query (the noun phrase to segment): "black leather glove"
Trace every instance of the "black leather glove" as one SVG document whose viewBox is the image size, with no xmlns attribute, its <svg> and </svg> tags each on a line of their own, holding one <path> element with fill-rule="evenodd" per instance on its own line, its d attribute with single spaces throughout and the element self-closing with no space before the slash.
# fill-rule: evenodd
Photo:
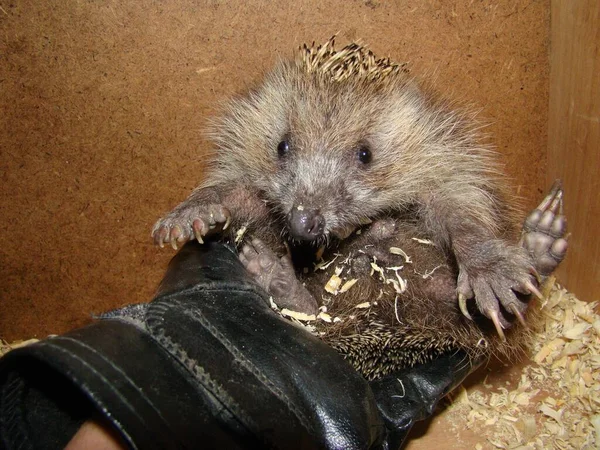
<svg viewBox="0 0 600 450">
<path fill-rule="evenodd" d="M 462 354 L 452 355 L 368 384 L 335 351 L 313 336 L 275 314 L 268 305 L 268 296 L 253 283 L 231 249 L 218 243 L 189 243 L 174 257 L 154 300 L 150 304 L 134 305 L 106 314 L 93 325 L 10 352 L 0 362 L 0 448 L 63 448 L 82 422 L 98 411 L 109 420 L 133 449 L 207 448 L 333 448 L 338 449 L 399 448 L 414 421 L 429 416 L 437 402 L 470 371 Z"/>
</svg>

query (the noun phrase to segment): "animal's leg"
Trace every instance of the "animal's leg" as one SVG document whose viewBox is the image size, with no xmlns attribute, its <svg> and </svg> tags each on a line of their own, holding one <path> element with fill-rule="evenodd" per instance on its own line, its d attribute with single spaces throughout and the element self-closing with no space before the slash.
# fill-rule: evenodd
<svg viewBox="0 0 600 450">
<path fill-rule="evenodd" d="M 268 222 L 269 211 L 264 200 L 259 192 L 244 184 L 231 181 L 225 185 L 218 185 L 207 188 L 196 188 L 188 198 L 155 224 L 152 233 L 155 243 L 161 247 L 166 243 L 170 243 L 176 250 L 178 245 L 195 238 L 202 244 L 205 236 L 216 234 L 226 230 L 233 222 L 233 226 L 246 225 L 259 222 Z"/>
<path fill-rule="evenodd" d="M 515 293 L 528 294 L 532 293 L 541 298 L 535 278 L 538 273 L 543 277 L 549 275 L 564 257 L 568 245 L 564 238 L 566 222 L 563 216 L 556 213 L 562 202 L 562 190 L 559 183 L 555 183 L 550 193 L 542 202 L 527 218 L 524 225 L 520 246 L 516 247 L 495 239 L 483 244 L 476 255 L 475 262 L 469 261 L 466 270 L 460 270 L 457 287 L 460 308 L 465 316 L 470 317 L 466 304 L 466 299 L 474 296 L 478 309 L 493 321 L 499 335 L 504 336 L 502 329 L 511 326 L 500 310 L 500 304 L 507 311 L 517 317 L 520 322 L 524 323 L 523 315 L 528 305 L 519 299 Z M 530 271 L 531 275 L 527 274 L 526 270 Z"/>
<path fill-rule="evenodd" d="M 287 255 L 280 258 L 259 239 L 254 239 L 248 244 L 244 245 L 239 256 L 240 260 L 246 268 L 254 277 L 258 284 L 272 296 L 274 301 L 279 307 L 309 314 L 315 314 L 318 306 L 316 301 L 303 284 L 297 278 L 291 260 Z"/>
<path fill-rule="evenodd" d="M 524 223 L 520 243 L 527 250 L 542 281 L 553 272 L 564 258 L 568 247 L 566 237 L 566 220 L 562 213 L 562 200 L 563 192 L 559 184 L 555 183 L 550 193 L 533 212 L 529 214 Z"/>
</svg>

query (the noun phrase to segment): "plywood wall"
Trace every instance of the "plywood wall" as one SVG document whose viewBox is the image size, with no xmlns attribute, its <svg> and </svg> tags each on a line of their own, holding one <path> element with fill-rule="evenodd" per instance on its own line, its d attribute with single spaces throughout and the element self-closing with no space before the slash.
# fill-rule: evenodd
<svg viewBox="0 0 600 450">
<path fill-rule="evenodd" d="M 549 128 L 549 179 L 563 178 L 565 189 L 565 210 L 571 234 L 569 256 L 558 272 L 561 281 L 582 299 L 593 301 L 600 299 L 600 3 L 596 0 L 565 1 L 552 0 L 552 29 Z"/>
<path fill-rule="evenodd" d="M 549 0 L 501 0 L 494 2 L 461 1 L 299 0 L 295 2 L 192 0 L 137 1 L 133 2 L 57 0 L 0 1 L 0 138 L 2 195 L 0 201 L 0 337 L 10 340 L 59 333 L 88 322 L 89 315 L 129 303 L 149 300 L 172 253 L 153 248 L 148 234 L 155 219 L 186 196 L 203 176 L 204 156 L 209 144 L 203 140 L 201 128 L 220 100 L 253 84 L 278 58 L 290 55 L 303 41 L 324 41 L 337 32 L 341 43 L 360 38 L 379 54 L 408 62 L 413 73 L 431 78 L 439 91 L 477 106 L 491 124 L 488 130 L 527 206 L 532 206 L 546 188 L 546 145 L 547 139 Z"/>
</svg>

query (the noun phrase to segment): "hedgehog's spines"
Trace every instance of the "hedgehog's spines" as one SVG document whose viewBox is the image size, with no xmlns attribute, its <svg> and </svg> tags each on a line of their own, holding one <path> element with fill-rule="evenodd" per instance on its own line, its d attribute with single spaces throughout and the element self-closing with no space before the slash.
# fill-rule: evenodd
<svg viewBox="0 0 600 450">
<path fill-rule="evenodd" d="M 350 79 L 357 81 L 361 80 L 371 83 L 384 83 L 393 76 L 401 72 L 407 72 L 406 64 L 398 64 L 393 62 L 388 58 L 376 59 L 374 53 L 361 44 L 356 42 L 351 43 L 339 50 L 335 50 L 335 36 L 328 41 L 316 47 L 314 43 L 309 47 L 305 44 L 301 47 L 298 60 L 301 69 L 308 73 L 314 73 L 325 78 L 329 81 L 340 82 Z"/>
</svg>

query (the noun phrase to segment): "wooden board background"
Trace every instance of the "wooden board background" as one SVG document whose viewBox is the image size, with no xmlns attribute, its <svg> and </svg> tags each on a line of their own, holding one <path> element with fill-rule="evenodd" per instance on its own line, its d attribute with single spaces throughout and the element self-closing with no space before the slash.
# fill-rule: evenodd
<svg viewBox="0 0 600 450">
<path fill-rule="evenodd" d="M 568 219 L 571 234 L 569 255 L 558 272 L 560 278 L 579 298 L 590 301 L 600 300 L 600 3 L 596 0 L 568 1 L 552 0 L 551 62 L 549 124 L 548 179 L 560 178 L 564 180 L 565 193 L 565 213 Z"/>
</svg>

